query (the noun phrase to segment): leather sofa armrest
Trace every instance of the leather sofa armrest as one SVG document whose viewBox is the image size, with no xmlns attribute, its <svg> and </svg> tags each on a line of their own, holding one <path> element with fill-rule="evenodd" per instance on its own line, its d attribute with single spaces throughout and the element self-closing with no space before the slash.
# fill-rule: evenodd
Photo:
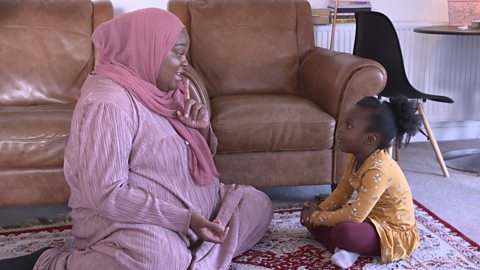
<svg viewBox="0 0 480 270">
<path fill-rule="evenodd" d="M 301 63 L 299 76 L 302 95 L 318 104 L 322 109 L 334 117 L 338 123 L 342 121 L 347 110 L 365 96 L 374 96 L 380 93 L 386 85 L 387 79 L 387 75 L 385 69 L 378 63 L 374 61 L 345 53 L 337 52 L 317 47 L 308 53 Z"/>
<path fill-rule="evenodd" d="M 332 51 L 322 48 L 315 48 L 306 55 L 301 64 L 299 76 L 300 80 L 301 94 L 305 97 L 313 101 L 317 104 L 326 112 L 333 116 L 336 120 L 337 125 L 335 129 L 334 140 L 337 143 L 338 129 L 339 124 L 343 122 L 347 111 L 350 108 L 365 96 L 374 96 L 379 94 L 385 87 L 387 80 L 387 75 L 385 69 L 377 62 L 359 57 L 349 54 Z M 338 144 L 334 143 L 334 150 L 333 173 L 333 183 L 338 183 L 342 174 L 347 159 L 347 155 L 338 150 Z"/>
<path fill-rule="evenodd" d="M 109 20 L 113 18 L 113 8 L 112 3 L 108 0 L 94 0 L 96 1 L 92 1 L 93 8 L 92 19 L 92 34 L 95 29 L 96 29 L 98 25 Z M 98 56 L 97 52 L 96 52 L 95 48 L 93 48 L 95 57 L 95 63 L 97 62 Z"/>
<path fill-rule="evenodd" d="M 182 71 L 182 76 L 189 80 L 190 80 L 190 86 L 189 88 L 191 96 L 194 99 L 198 102 L 200 102 L 205 105 L 208 111 L 210 118 L 212 117 L 208 93 L 204 83 L 200 76 L 196 71 L 191 65 L 189 65 Z"/>
</svg>

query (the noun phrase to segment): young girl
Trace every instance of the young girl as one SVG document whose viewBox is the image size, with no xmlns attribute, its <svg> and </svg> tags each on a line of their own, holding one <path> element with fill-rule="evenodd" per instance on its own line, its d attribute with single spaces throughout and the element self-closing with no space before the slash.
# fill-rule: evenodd
<svg viewBox="0 0 480 270">
<path fill-rule="evenodd" d="M 406 135 L 406 144 L 419 128 L 420 124 L 414 103 L 403 97 L 392 98 L 389 102 L 380 102 L 376 97 L 366 97 L 360 101 L 348 112 L 345 122 L 342 126 L 338 137 L 340 148 L 343 152 L 352 154 L 339 185 L 327 199 L 318 205 L 312 202 L 305 203 L 301 216 L 301 224 L 307 227 L 314 236 L 328 249 L 334 253 L 331 259 L 332 263 L 343 269 L 351 267 L 360 255 L 371 256 L 381 256 L 381 262 L 386 263 L 402 259 L 410 255 L 419 245 L 419 237 L 414 216 L 413 201 L 408 183 L 400 167 L 386 152 L 394 137 L 398 146 Z"/>
</svg>

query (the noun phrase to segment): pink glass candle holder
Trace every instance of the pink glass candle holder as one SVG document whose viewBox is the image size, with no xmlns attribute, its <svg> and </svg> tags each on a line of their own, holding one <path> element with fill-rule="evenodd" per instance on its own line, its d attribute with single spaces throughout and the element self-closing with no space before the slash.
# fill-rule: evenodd
<svg viewBox="0 0 480 270">
<path fill-rule="evenodd" d="M 458 26 L 463 25 L 471 26 L 471 22 L 480 20 L 480 0 L 448 0 L 449 24 Z"/>
</svg>

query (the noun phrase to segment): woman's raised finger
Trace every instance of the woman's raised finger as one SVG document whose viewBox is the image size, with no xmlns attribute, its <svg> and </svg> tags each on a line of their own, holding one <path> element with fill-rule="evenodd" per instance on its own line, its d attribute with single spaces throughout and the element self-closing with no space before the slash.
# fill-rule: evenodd
<svg viewBox="0 0 480 270">
<path fill-rule="evenodd" d="M 185 118 L 189 118 L 190 116 L 192 107 L 195 103 L 195 101 L 191 99 L 185 100 L 184 109 L 184 116 Z"/>
<path fill-rule="evenodd" d="M 190 80 L 186 79 L 185 80 L 185 87 L 184 98 L 185 100 L 189 100 L 190 98 L 190 89 L 189 91 L 190 84 Z"/>
<path fill-rule="evenodd" d="M 199 113 L 203 106 L 203 104 L 196 102 L 196 103 L 192 105 L 190 112 L 191 118 L 193 121 L 197 121 L 201 119 L 199 119 Z"/>
</svg>

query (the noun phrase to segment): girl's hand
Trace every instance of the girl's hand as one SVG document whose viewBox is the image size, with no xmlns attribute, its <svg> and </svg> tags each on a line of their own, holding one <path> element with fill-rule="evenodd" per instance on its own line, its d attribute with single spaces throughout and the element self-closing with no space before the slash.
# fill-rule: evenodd
<svg viewBox="0 0 480 270">
<path fill-rule="evenodd" d="M 187 126 L 195 129 L 204 130 L 208 128 L 210 124 L 208 112 L 207 108 L 203 104 L 196 101 L 190 98 L 189 87 L 190 81 L 186 79 L 185 88 L 186 90 L 185 95 L 184 112 L 177 111 L 177 119 Z"/>
<path fill-rule="evenodd" d="M 215 220 L 211 222 L 202 216 L 192 211 L 191 218 L 190 227 L 198 236 L 201 240 L 217 243 L 221 243 L 225 240 L 227 236 L 229 231 L 229 227 L 224 227 L 219 220 Z"/>
</svg>

